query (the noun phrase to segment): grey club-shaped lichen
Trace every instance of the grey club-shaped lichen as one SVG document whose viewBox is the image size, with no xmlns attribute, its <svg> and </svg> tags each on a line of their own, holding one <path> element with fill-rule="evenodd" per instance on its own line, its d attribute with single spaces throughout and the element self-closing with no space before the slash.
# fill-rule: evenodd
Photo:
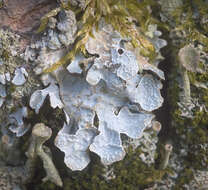
<svg viewBox="0 0 208 190">
<path fill-rule="evenodd" d="M 198 67 L 200 59 L 200 55 L 198 51 L 194 47 L 190 45 L 187 45 L 180 49 L 180 50 L 178 54 L 179 58 L 180 68 L 183 82 L 184 98 L 184 102 L 186 103 L 190 103 L 191 101 L 191 94 L 190 83 L 188 74 L 188 70 L 190 72 L 197 72 Z"/>
<path fill-rule="evenodd" d="M 48 127 L 42 123 L 38 123 L 33 127 L 32 134 L 32 140 L 28 151 L 27 154 L 28 157 L 32 157 L 34 159 L 38 156 L 40 157 L 43 162 L 43 166 L 46 172 L 46 177 L 42 179 L 44 180 L 42 181 L 47 181 L 49 180 L 59 186 L 62 186 L 63 184 L 63 183 L 55 166 L 54 165 L 50 153 L 51 155 L 50 149 L 43 145 L 51 136 L 52 134 L 52 130 Z"/>
<path fill-rule="evenodd" d="M 0 156 L 5 153 L 7 156 L 10 155 L 9 160 L 8 158 L 6 163 L 2 162 L 2 156 L 0 163 L 0 189 L 2 190 L 2 184 L 7 183 L 10 187 L 6 186 L 5 190 L 11 190 L 27 189 L 23 186 L 31 182 L 35 174 L 37 164 L 39 163 L 38 156 L 43 162 L 43 166 L 46 172 L 46 176 L 43 181 L 49 180 L 59 186 L 63 186 L 63 183 L 56 168 L 55 167 L 51 158 L 51 153 L 50 149 L 43 144 L 51 137 L 52 130 L 48 127 L 42 123 L 38 123 L 33 127 L 31 137 L 28 141 L 27 146 L 27 150 L 25 154 L 26 156 L 26 160 L 20 157 L 20 138 L 17 138 L 6 131 L 2 131 L 3 129 L 2 127 L 0 132 L 4 134 L 0 139 L 0 148 L 1 152 Z M 4 176 L 8 176 L 5 182 L 4 180 Z M 7 161 L 11 160 L 11 162 Z"/>
</svg>

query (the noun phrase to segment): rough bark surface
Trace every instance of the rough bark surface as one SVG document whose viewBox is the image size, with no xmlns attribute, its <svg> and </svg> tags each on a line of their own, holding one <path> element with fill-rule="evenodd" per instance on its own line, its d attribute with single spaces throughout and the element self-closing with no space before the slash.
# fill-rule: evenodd
<svg viewBox="0 0 208 190">
<path fill-rule="evenodd" d="M 40 22 L 40 18 L 45 14 L 49 12 L 49 11 L 57 6 L 57 4 L 55 0 L 5 0 L 3 6 L 0 10 L 1 19 L 0 20 L 0 28 L 1 28 L 5 27 L 18 32 L 22 33 L 26 33 L 30 32 L 35 28 L 37 27 Z"/>
</svg>

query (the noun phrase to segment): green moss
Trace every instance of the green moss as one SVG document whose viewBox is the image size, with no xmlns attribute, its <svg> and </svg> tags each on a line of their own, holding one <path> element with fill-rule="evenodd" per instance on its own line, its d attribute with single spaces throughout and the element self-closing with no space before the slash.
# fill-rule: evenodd
<svg viewBox="0 0 208 190">
<path fill-rule="evenodd" d="M 208 9 L 208 4 L 202 0 L 195 0 L 193 1 L 183 1 L 183 5 L 174 10 L 172 14 L 174 22 L 175 22 L 175 27 L 178 31 L 185 32 L 186 35 L 181 46 L 183 46 L 190 43 L 197 42 L 203 44 L 203 49 L 207 51 L 208 49 L 208 39 L 206 35 L 207 35 L 208 31 L 208 25 L 200 21 L 202 17 L 206 18 L 207 16 L 207 11 L 204 11 Z M 196 15 L 196 10 L 198 15 L 197 17 Z"/>
<path fill-rule="evenodd" d="M 183 186 L 184 188 L 184 184 L 188 184 L 191 179 L 193 179 L 193 170 L 189 169 L 191 168 L 187 168 L 185 169 L 184 169 L 178 179 L 176 186 L 175 185 L 174 190 L 179 190 L 184 189 Z"/>
<path fill-rule="evenodd" d="M 91 156 L 92 160 L 88 167 L 84 171 L 78 172 L 66 172 L 64 176 L 62 176 L 64 183 L 63 189 L 66 190 L 72 190 L 70 189 L 77 190 L 107 190 L 111 189 L 122 190 L 137 190 L 142 189 L 148 185 L 160 180 L 168 170 L 159 170 L 155 169 L 154 165 L 148 166 L 142 162 L 139 156 L 141 152 L 140 147 L 135 151 L 131 148 L 129 148 L 128 153 L 125 158 L 121 161 L 113 164 L 111 167 L 116 178 L 107 181 L 103 176 L 105 173 L 105 169 L 103 165 L 101 165 L 100 160 L 96 155 L 92 154 Z M 50 187 L 49 183 L 45 184 L 42 184 L 37 187 L 36 190 L 54 190 L 54 188 Z"/>
<path fill-rule="evenodd" d="M 41 23 L 37 31 L 37 33 L 39 33 L 43 32 L 46 28 L 49 21 L 49 18 L 57 15 L 61 10 L 60 6 L 59 8 L 56 8 L 52 10 L 41 18 Z"/>
<path fill-rule="evenodd" d="M 189 73 L 189 76 L 191 84 L 191 97 L 198 101 L 200 103 L 201 107 L 196 106 L 193 110 L 193 118 L 186 118 L 181 116 L 181 111 L 178 105 L 179 99 L 179 94 L 182 89 L 180 89 L 177 78 L 179 75 L 177 67 L 179 66 L 175 64 L 171 74 L 169 77 L 170 81 L 169 88 L 169 92 L 170 96 L 169 96 L 171 104 L 172 126 L 175 130 L 177 135 L 176 139 L 178 147 L 187 147 L 188 154 L 184 157 L 183 164 L 184 168 L 189 168 L 183 170 L 180 174 L 177 181 L 176 185 L 173 189 L 183 189 L 184 185 L 189 183 L 193 178 L 193 174 L 194 170 L 199 170 L 208 167 L 208 149 L 205 147 L 208 143 L 208 130 L 207 126 L 208 122 L 208 112 L 205 111 L 208 107 L 208 89 L 197 88 L 192 84 L 197 81 L 200 82 L 207 82 L 208 78 L 208 74 L 206 73 L 203 74 L 199 73 Z"/>
<path fill-rule="evenodd" d="M 52 190 L 56 190 L 57 189 L 56 185 L 48 181 L 46 182 L 41 184 L 40 187 L 41 189 L 50 190 L 48 189 Z"/>
<path fill-rule="evenodd" d="M 158 6 L 156 2 L 152 0 L 147 0 L 139 2 L 135 0 L 116 0 L 118 1 L 110 0 L 87 0 L 85 10 L 79 11 L 79 16 L 77 16 L 78 21 L 81 27 L 78 32 L 76 36 L 76 40 L 72 50 L 68 53 L 51 67 L 45 70 L 44 72 L 51 72 L 55 70 L 60 66 L 67 63 L 69 60 L 73 59 L 78 52 L 82 52 L 85 56 L 86 53 L 85 45 L 89 38 L 94 36 L 92 31 L 94 27 L 98 30 L 99 20 L 104 17 L 106 23 L 111 24 L 115 30 L 119 32 L 122 36 L 131 39 L 131 42 L 134 47 L 139 47 L 140 51 L 140 54 L 150 58 L 150 60 L 154 60 L 157 55 L 153 44 L 146 38 L 144 34 L 147 30 L 149 24 L 160 23 L 157 19 L 152 16 L 150 7 Z M 46 26 L 49 17 L 55 14 L 50 14 L 43 17 L 42 22 L 40 28 L 44 28 Z M 68 9 L 74 9 L 70 4 L 63 5 L 63 8 Z M 134 21 L 132 20 L 136 20 L 136 22 L 140 27 L 137 29 Z"/>
</svg>

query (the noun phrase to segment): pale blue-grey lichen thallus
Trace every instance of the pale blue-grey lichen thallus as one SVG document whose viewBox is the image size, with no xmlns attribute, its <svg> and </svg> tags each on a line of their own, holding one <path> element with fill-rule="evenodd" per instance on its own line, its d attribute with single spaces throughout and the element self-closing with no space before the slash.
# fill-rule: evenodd
<svg viewBox="0 0 208 190">
<path fill-rule="evenodd" d="M 33 93 L 30 99 L 30 107 L 36 110 L 34 111 L 37 113 L 38 113 L 40 108 L 44 102 L 45 99 L 48 94 L 50 98 L 51 107 L 55 108 L 57 107 L 62 108 L 63 106 L 63 105 L 60 99 L 59 94 L 59 90 L 57 85 L 53 83 L 46 88 L 42 90 L 38 90 Z"/>
<path fill-rule="evenodd" d="M 103 126 L 99 127 L 100 134 L 99 135 L 95 137 L 94 141 L 90 146 L 90 151 L 94 152 L 100 156 L 101 158 L 101 160 L 104 165 L 108 165 L 120 160 L 121 160 L 124 158 L 125 154 L 124 148 L 122 146 L 121 137 L 120 139 L 120 134 L 116 131 L 105 126 L 105 125 L 101 125 Z"/>
<path fill-rule="evenodd" d="M 67 166 L 73 170 L 80 170 L 86 167 L 89 162 L 88 150 L 92 151 L 99 155 L 103 164 L 108 165 L 123 159 L 126 154 L 122 145 L 120 134 L 124 134 L 132 138 L 140 138 L 145 128 L 150 126 L 154 116 L 151 112 L 161 106 L 163 102 L 160 92 L 162 85 L 158 78 L 164 79 L 164 73 L 152 65 L 144 68 L 156 74 L 138 74 L 139 70 L 138 61 L 134 53 L 125 49 L 121 44 L 121 39 L 118 33 L 114 32 L 109 25 L 104 25 L 99 32 L 94 32 L 95 39 L 91 38 L 86 45 L 87 51 L 91 54 L 95 54 L 99 55 L 86 73 L 82 72 L 79 66 L 80 56 L 73 61 L 71 66 L 66 69 L 61 69 L 55 74 L 60 88 L 60 95 L 66 115 L 70 117 L 70 121 L 58 134 L 56 138 L 55 144 L 59 149 L 65 153 L 65 162 Z"/>
<path fill-rule="evenodd" d="M 76 133 L 75 135 L 70 135 L 68 129 L 69 131 L 69 126 L 65 124 L 64 125 L 63 129 L 59 131 L 58 136 L 61 136 L 61 138 L 56 138 L 55 145 L 59 148 L 65 153 L 65 164 L 70 168 L 73 170 L 82 170 L 89 164 L 90 160 L 89 154 L 87 151 L 88 148 L 96 134 L 96 130 L 92 128 L 79 129 Z"/>
<path fill-rule="evenodd" d="M 57 136 L 55 140 L 55 144 L 59 149 L 65 153 L 64 161 L 69 168 L 73 170 L 82 170 L 90 163 L 89 150 L 99 155 L 103 164 L 107 165 L 123 159 L 125 155 L 121 140 L 121 133 L 133 138 L 140 138 L 143 134 L 144 128 L 150 127 L 154 116 L 151 112 L 162 105 L 163 99 L 160 94 L 160 90 L 162 86 L 160 79 L 164 79 L 164 73 L 152 65 L 142 66 L 146 73 L 140 74 L 139 61 L 133 52 L 125 48 L 124 44 L 127 40 L 123 40 L 119 34 L 110 26 L 101 21 L 98 31 L 94 30 L 93 34 L 96 38 L 90 38 L 85 46 L 89 54 L 94 55 L 98 55 L 83 71 L 79 64 L 86 59 L 81 54 L 77 55 L 67 68 L 61 68 L 57 71 L 53 73 L 57 82 L 52 81 L 48 88 L 41 90 L 35 91 L 31 97 L 30 102 L 30 106 L 38 112 L 46 96 L 49 95 L 53 107 L 63 108 L 65 115 L 66 113 L 67 122 Z M 49 65 L 46 58 L 41 64 Z M 55 52 L 61 51 L 57 49 Z"/>
<path fill-rule="evenodd" d="M 24 69 L 26 68 L 20 67 L 22 68 L 18 68 L 15 70 L 15 74 L 14 77 L 12 81 L 13 84 L 18 85 L 16 86 L 22 85 L 26 82 L 26 78 L 24 77 L 28 77 L 28 74 L 26 70 Z"/>
</svg>

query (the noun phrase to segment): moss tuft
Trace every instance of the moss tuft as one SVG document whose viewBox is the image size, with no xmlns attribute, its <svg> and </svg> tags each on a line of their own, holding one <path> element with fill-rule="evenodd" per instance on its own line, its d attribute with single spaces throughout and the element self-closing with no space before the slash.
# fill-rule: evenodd
<svg viewBox="0 0 208 190">
<path fill-rule="evenodd" d="M 84 171 L 78 172 L 69 172 L 69 171 L 65 173 L 65 177 L 63 177 L 64 184 L 63 189 L 68 190 L 72 189 L 75 190 L 107 190 L 111 189 L 122 190 L 135 190 L 142 189 L 155 182 L 161 180 L 164 175 L 169 170 L 158 170 L 154 168 L 154 165 L 148 166 L 143 162 L 141 160 L 139 156 L 141 152 L 140 147 L 136 151 L 129 147 L 128 153 L 125 158 L 121 161 L 113 164 L 111 167 L 115 176 L 115 178 L 107 180 L 104 177 L 105 171 L 105 167 L 100 164 L 100 160 L 96 155 L 92 154 L 92 160 L 90 164 Z M 47 184 L 42 184 L 37 187 L 36 190 L 54 190 L 54 187 L 51 187 L 48 182 Z"/>
<path fill-rule="evenodd" d="M 105 19 L 106 23 L 111 24 L 116 31 L 117 31 L 124 37 L 130 38 L 131 42 L 134 47 L 139 47 L 141 54 L 148 57 L 152 60 L 157 56 L 154 46 L 145 36 L 144 33 L 147 31 L 149 23 L 150 24 L 160 23 L 157 19 L 152 16 L 150 7 L 155 7 L 157 4 L 154 0 L 148 0 L 139 2 L 135 0 L 116 0 L 118 1 L 110 0 L 87 0 L 86 3 L 85 9 L 77 12 L 79 13 L 77 17 L 79 23 L 81 23 L 81 27 L 79 31 L 76 36 L 76 41 L 74 45 L 72 50 L 57 62 L 51 67 L 45 70 L 46 73 L 51 72 L 55 70 L 60 66 L 66 63 L 70 60 L 73 59 L 78 52 L 82 52 L 85 56 L 86 53 L 85 45 L 89 38 L 89 37 L 93 37 L 93 31 L 94 26 L 98 31 L 98 25 L 101 18 Z M 41 27 L 40 25 L 40 30 L 46 26 L 49 17 L 55 14 L 48 14 L 43 17 Z M 62 6 L 66 9 L 75 9 L 69 4 Z M 137 25 L 141 26 L 138 28 L 135 26 Z"/>
</svg>

